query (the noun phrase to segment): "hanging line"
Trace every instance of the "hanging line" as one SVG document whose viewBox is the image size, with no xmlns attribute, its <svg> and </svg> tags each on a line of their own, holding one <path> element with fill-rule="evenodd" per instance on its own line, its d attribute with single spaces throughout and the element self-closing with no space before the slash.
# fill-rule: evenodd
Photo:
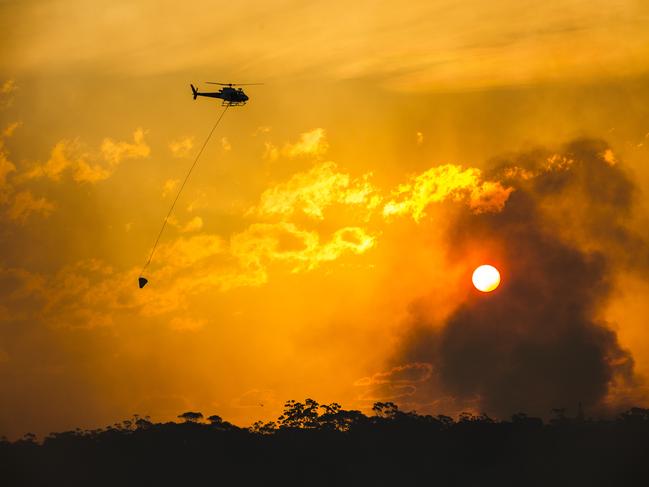
<svg viewBox="0 0 649 487">
<path fill-rule="evenodd" d="M 221 113 L 205 140 L 192 165 L 187 173 L 183 182 L 178 191 L 164 220 L 147 261 L 142 268 L 138 279 L 139 287 L 143 288 L 148 281 L 142 275 L 151 262 L 160 239 L 163 233 L 168 221 L 183 190 L 191 174 L 198 162 L 205 148 L 211 137 L 230 105 L 228 104 Z"/>
</svg>

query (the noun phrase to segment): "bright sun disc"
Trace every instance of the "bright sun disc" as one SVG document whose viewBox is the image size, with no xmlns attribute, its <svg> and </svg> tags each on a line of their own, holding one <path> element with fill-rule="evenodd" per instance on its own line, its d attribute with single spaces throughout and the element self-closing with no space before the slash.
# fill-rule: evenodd
<svg viewBox="0 0 649 487">
<path fill-rule="evenodd" d="M 481 265 L 473 271 L 472 281 L 477 290 L 483 292 L 490 292 L 496 289 L 500 283 L 500 275 L 497 269 L 490 265 Z"/>
</svg>

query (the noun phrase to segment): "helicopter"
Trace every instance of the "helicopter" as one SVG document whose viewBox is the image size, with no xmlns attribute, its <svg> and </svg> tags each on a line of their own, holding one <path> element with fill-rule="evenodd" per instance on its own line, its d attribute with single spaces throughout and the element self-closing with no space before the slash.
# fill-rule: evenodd
<svg viewBox="0 0 649 487">
<path fill-rule="evenodd" d="M 254 83 L 242 84 L 228 83 L 206 82 L 208 84 L 213 84 L 223 86 L 218 92 L 209 92 L 201 93 L 195 88 L 193 84 L 190 84 L 194 100 L 199 96 L 209 97 L 222 99 L 222 106 L 238 106 L 245 105 L 249 98 L 244 92 L 242 88 L 234 88 L 234 87 L 255 85 L 259 85 L 263 83 Z"/>
</svg>

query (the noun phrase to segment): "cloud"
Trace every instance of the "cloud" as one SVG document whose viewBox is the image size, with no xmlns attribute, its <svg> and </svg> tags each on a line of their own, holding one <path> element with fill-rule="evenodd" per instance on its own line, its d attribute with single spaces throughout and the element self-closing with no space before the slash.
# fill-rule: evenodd
<svg viewBox="0 0 649 487">
<path fill-rule="evenodd" d="M 276 161 L 279 157 L 279 150 L 276 146 L 269 142 L 265 142 L 264 147 L 264 151 L 263 158 L 268 161 L 272 162 Z"/>
<path fill-rule="evenodd" d="M 71 157 L 80 151 L 79 141 L 64 139 L 56 143 L 47 162 L 41 165 L 37 165 L 24 175 L 28 179 L 45 177 L 55 181 L 59 181 L 63 172 L 70 167 L 74 166 L 78 166 L 83 159 L 72 160 Z"/>
<path fill-rule="evenodd" d="M 133 143 L 118 141 L 117 142 L 110 138 L 105 138 L 102 143 L 100 149 L 104 159 L 112 166 L 118 165 L 125 159 L 136 159 L 149 157 L 150 152 L 150 148 L 144 140 L 145 131 L 141 128 L 137 128 L 133 134 Z"/>
<path fill-rule="evenodd" d="M 202 229 L 203 225 L 203 221 L 201 217 L 197 216 L 195 216 L 189 221 L 181 228 L 181 232 L 185 233 L 198 231 L 198 230 Z"/>
<path fill-rule="evenodd" d="M 107 296 L 101 296 L 102 292 L 95 294 L 91 293 L 102 289 L 102 282 L 98 283 L 96 289 L 90 289 L 91 278 L 98 267 L 96 261 L 87 261 L 63 268 L 51 275 L 43 275 L 21 268 L 0 268 L 0 280 L 11 288 L 12 292 L 6 294 L 5 304 L 9 310 L 12 319 L 34 322 L 40 322 L 50 326 L 81 327 L 92 327 L 97 323 L 92 317 L 112 303 L 112 299 L 104 301 Z M 96 312 L 92 310 L 93 305 L 97 305 Z"/>
<path fill-rule="evenodd" d="M 317 128 L 308 132 L 302 133 L 298 142 L 292 144 L 288 142 L 283 148 L 282 152 L 286 157 L 313 156 L 319 156 L 324 154 L 328 150 L 329 146 L 326 140 L 326 131 L 322 128 Z"/>
<path fill-rule="evenodd" d="M 371 376 L 361 378 L 354 383 L 355 386 L 364 386 L 382 384 L 412 384 L 422 382 L 427 380 L 431 377 L 432 367 L 430 363 L 412 363 L 408 364 L 396 366 L 385 372 L 378 372 Z"/>
<path fill-rule="evenodd" d="M 231 244 L 232 254 L 238 258 L 244 268 L 253 269 L 259 269 L 264 275 L 267 262 L 283 262 L 292 266 L 292 272 L 315 269 L 322 263 L 336 260 L 344 253 L 362 254 L 374 245 L 374 238 L 361 228 L 355 227 L 348 227 L 337 230 L 328 242 L 320 243 L 320 237 L 316 231 L 301 230 L 292 223 L 281 222 L 273 224 L 259 223 L 251 225 L 247 230 L 232 237 Z"/>
<path fill-rule="evenodd" d="M 12 124 L 3 130 L 2 138 L 0 136 L 0 189 L 2 189 L 4 193 L 7 182 L 7 176 L 11 173 L 16 171 L 16 166 L 10 161 L 8 157 L 8 153 L 6 149 L 4 141 L 6 137 L 8 137 L 13 133 L 13 129 L 9 130 L 13 125 L 14 129 L 16 125 Z M 0 196 L 0 203 L 2 203 L 3 196 Z"/>
<path fill-rule="evenodd" d="M 4 94 L 3 95 L 11 93 L 17 89 L 15 82 L 13 79 L 6 79 L 0 86 L 0 94 Z"/>
<path fill-rule="evenodd" d="M 179 233 L 189 233 L 198 231 L 203 228 L 203 219 L 199 216 L 195 216 L 185 223 L 179 222 L 177 218 L 171 215 L 168 220 L 168 224 L 178 229 Z"/>
<path fill-rule="evenodd" d="M 24 269 L 0 269 L 0 283 L 8 283 L 11 292 L 5 292 L 7 312 L 14 318 L 40 322 L 51 328 L 76 329 L 89 329 L 112 326 L 123 316 L 155 317 L 181 312 L 169 320 L 169 328 L 179 331 L 197 330 L 206 323 L 201 316 L 184 316 L 192 297 L 202 293 L 262 285 L 267 282 L 271 265 L 287 266 L 291 272 L 306 272 L 346 255 L 361 255 L 373 246 L 375 240 L 362 229 L 353 227 L 339 229 L 323 242 L 317 232 L 302 230 L 291 223 L 253 224 L 247 229 L 226 239 L 220 236 L 207 234 L 183 235 L 173 241 L 161 244 L 155 256 L 156 264 L 145 273 L 151 284 L 140 293 L 135 288 L 140 268 L 134 268 L 121 271 L 98 259 L 81 260 L 61 268 L 54 273 L 43 275 Z"/>
<path fill-rule="evenodd" d="M 614 153 L 613 152 L 610 148 L 608 148 L 602 153 L 602 157 L 606 163 L 612 166 L 618 163 Z"/>
<path fill-rule="evenodd" d="M 93 329 L 113 326 L 122 319 L 135 316 L 149 318 L 176 313 L 176 318 L 181 318 L 187 308 L 188 296 L 205 288 L 200 281 L 201 273 L 197 273 L 197 281 L 187 275 L 185 263 L 189 261 L 200 261 L 215 252 L 196 244 L 184 246 L 187 253 L 193 250 L 203 252 L 201 257 L 185 255 L 174 262 L 167 260 L 162 267 L 148 274 L 155 292 L 137 292 L 137 278 L 139 273 L 137 268 L 119 271 L 99 259 L 81 260 L 63 267 L 51 274 L 42 275 L 23 269 L 0 269 L 0 276 L 13 282 L 13 292 L 7 295 L 6 304 L 13 318 L 37 322 L 53 329 Z M 178 330 L 198 327 L 197 323 L 190 323 L 189 318 L 175 322 L 170 318 L 169 327 Z M 170 259 L 170 249 L 160 248 L 165 259 Z M 183 249 L 182 243 L 176 242 L 172 249 Z M 200 323 L 201 317 L 191 317 Z M 211 266 L 210 271 L 216 270 Z"/>
<path fill-rule="evenodd" d="M 391 401 L 400 400 L 402 406 L 406 400 L 408 403 L 417 392 L 419 385 L 430 379 L 432 372 L 432 366 L 428 363 L 415 362 L 396 366 L 384 372 L 380 372 L 376 373 L 371 376 L 361 378 L 354 382 L 354 386 L 358 387 L 361 391 L 357 399 L 362 402 Z"/>
<path fill-rule="evenodd" d="M 466 201 L 470 208 L 476 213 L 501 211 L 513 188 L 509 187 L 503 187 L 499 181 L 484 181 L 480 170 L 476 168 L 465 169 L 457 165 L 448 164 L 432 168 L 419 175 L 412 177 L 409 182 L 400 185 L 393 193 L 393 199 L 386 203 L 383 209 L 384 216 L 399 215 L 410 215 L 415 221 L 419 221 L 425 216 L 427 207 L 433 203 L 439 203 L 447 200 L 456 201 Z"/>
<path fill-rule="evenodd" d="M 379 79 L 391 87 L 404 90 L 461 90 L 593 77 L 621 76 L 646 72 L 648 37 L 644 23 L 649 9 L 644 2 L 597 0 L 566 0 L 565 9 L 550 4 L 504 0 L 495 5 L 481 0 L 468 0 L 460 4 L 451 0 L 409 2 L 409 9 L 403 9 L 400 2 L 389 1 L 374 5 L 369 16 L 364 5 L 345 2 L 311 2 L 297 6 L 285 1 L 269 10 L 264 3 L 253 3 L 223 19 L 207 0 L 197 0 L 194 10 L 202 12 L 201 19 L 176 4 L 154 14 L 155 1 L 144 0 L 125 14 L 122 4 L 106 5 L 101 23 L 92 10 L 83 10 L 77 1 L 65 1 L 66 9 L 47 4 L 37 11 L 20 1 L 7 9 L 7 22 L 16 25 L 7 39 L 12 48 L 3 59 L 4 72 L 32 72 L 57 68 L 69 70 L 85 68 L 139 76 L 204 69 L 213 63 L 213 53 L 218 50 L 223 69 L 240 69 L 240 59 L 256 59 L 249 76 L 284 79 L 307 73 L 324 80 Z M 262 24 L 266 27 L 242 36 L 231 26 Z M 358 22 L 350 23 L 332 13 L 343 10 Z M 69 11 L 75 12 L 75 21 L 70 23 Z M 180 40 L 176 34 L 179 28 L 185 33 Z M 620 45 L 621 49 L 606 49 L 612 45 Z M 334 98 L 330 103 L 348 103 Z M 331 56 L 342 51 L 345 56 Z"/>
<path fill-rule="evenodd" d="M 274 144 L 268 141 L 264 143 L 264 151 L 263 158 L 271 162 L 276 161 L 281 155 L 288 158 L 295 158 L 305 156 L 319 157 L 323 155 L 327 152 L 329 145 L 326 139 L 326 131 L 322 128 L 317 128 L 310 131 L 300 134 L 299 140 L 294 143 L 287 142 L 281 149 Z M 261 127 L 255 132 L 255 136 L 259 133 L 268 133 L 270 129 L 263 131 Z"/>
<path fill-rule="evenodd" d="M 180 138 L 172 140 L 168 145 L 169 149 L 174 157 L 180 158 L 188 156 L 194 144 L 194 136 L 185 136 Z"/>
<path fill-rule="evenodd" d="M 226 152 L 231 151 L 232 147 L 232 146 L 227 137 L 222 137 L 221 140 L 221 145 L 222 149 Z"/>
<path fill-rule="evenodd" d="M 6 108 L 12 105 L 13 99 L 12 95 L 17 89 L 14 79 L 6 79 L 0 86 L 0 108 Z"/>
<path fill-rule="evenodd" d="M 252 135 L 255 137 L 261 134 L 268 134 L 273 129 L 269 126 L 258 126 L 255 130 Z"/>
<path fill-rule="evenodd" d="M 17 221 L 24 224 L 31 214 L 37 213 L 47 217 L 54 209 L 54 204 L 50 202 L 43 197 L 37 198 L 28 190 L 23 190 L 17 191 L 14 185 L 8 179 L 9 175 L 17 172 L 16 166 L 9 160 L 7 151 L 5 145 L 5 139 L 12 136 L 16 128 L 20 126 L 20 123 L 16 122 L 8 125 L 4 128 L 0 134 L 0 205 L 3 205 L 4 215 L 11 220 Z"/>
<path fill-rule="evenodd" d="M 503 417 L 518 411 L 546 416 L 552 407 L 575 407 L 580 402 L 591 411 L 604 409 L 608 395 L 617 386 L 634 384 L 633 359 L 620 345 L 612 327 L 601 318 L 602 309 L 613 291 L 613 277 L 624 261 L 622 243 L 637 249 L 639 260 L 645 263 L 647 244 L 638 240 L 623 224 L 624 217 L 632 208 L 632 183 L 617 165 L 611 166 L 602 156 L 606 149 L 604 142 L 581 139 L 566 145 L 560 153 L 552 154 L 542 151 L 521 154 L 512 160 L 493 160 L 491 173 L 516 175 L 503 183 L 516 187 L 500 212 L 466 212 L 453 221 L 448 236 L 449 258 L 459 262 L 477 252 L 495 263 L 503 275 L 501 287 L 493 293 L 484 294 L 468 289 L 465 300 L 442 322 L 436 321 L 423 306 L 414 305 L 411 323 L 394 360 L 398 363 L 424 362 L 432 364 L 433 372 L 429 380 L 417 389 L 416 400 L 429 402 L 439 396 L 452 396 L 459 410 L 476 400 L 480 410 Z M 577 239 L 575 231 L 582 232 L 583 240 Z M 605 233 L 613 233 L 615 242 Z"/>
<path fill-rule="evenodd" d="M 78 161 L 77 160 L 76 169 L 73 175 L 73 180 L 81 183 L 85 182 L 89 183 L 93 183 L 107 179 L 111 176 L 112 172 L 109 168 L 104 167 L 99 164 L 90 164 L 82 159 Z"/>
<path fill-rule="evenodd" d="M 4 128 L 2 132 L 2 136 L 3 138 L 10 137 L 12 136 L 16 129 L 22 125 L 22 123 L 20 122 L 14 122 L 10 123 Z"/>
<path fill-rule="evenodd" d="M 148 157 L 150 153 L 150 148 L 144 140 L 144 129 L 136 129 L 133 135 L 133 143 L 120 141 L 116 142 L 110 138 L 104 138 L 98 152 L 93 152 L 85 149 L 79 139 L 65 139 L 58 142 L 54 147 L 47 162 L 36 165 L 20 176 L 22 180 L 31 179 L 45 178 L 55 181 L 60 181 L 65 173 L 70 170 L 74 181 L 82 183 L 95 183 L 109 178 L 122 161 L 128 159 L 135 159 Z"/>
<path fill-rule="evenodd" d="M 162 197 L 165 198 L 169 195 L 173 193 L 177 187 L 180 181 L 181 180 L 175 179 L 169 179 L 164 182 L 162 193 Z"/>
<path fill-rule="evenodd" d="M 322 220 L 326 209 L 334 204 L 351 205 L 357 205 L 370 209 L 374 208 L 381 201 L 376 189 L 368 180 L 371 174 L 367 174 L 358 179 L 353 179 L 347 174 L 339 172 L 335 163 L 331 162 L 324 162 L 316 165 L 307 172 L 294 174 L 287 182 L 278 184 L 264 191 L 260 198 L 260 204 L 249 212 L 259 215 L 271 215 L 290 216 L 299 212 L 318 220 Z"/>
<path fill-rule="evenodd" d="M 35 198 L 31 192 L 27 190 L 15 193 L 13 201 L 9 206 L 7 210 L 7 214 L 10 219 L 21 221 L 23 224 L 32 213 L 38 213 L 44 216 L 48 216 L 55 208 L 54 204 L 50 202 L 43 197 Z"/>
<path fill-rule="evenodd" d="M 182 268 L 191 266 L 202 260 L 227 252 L 227 245 L 223 238 L 217 235 L 202 234 L 186 237 L 181 237 L 171 242 L 162 245 L 158 252 L 158 260 L 166 266 L 174 268 Z"/>
</svg>

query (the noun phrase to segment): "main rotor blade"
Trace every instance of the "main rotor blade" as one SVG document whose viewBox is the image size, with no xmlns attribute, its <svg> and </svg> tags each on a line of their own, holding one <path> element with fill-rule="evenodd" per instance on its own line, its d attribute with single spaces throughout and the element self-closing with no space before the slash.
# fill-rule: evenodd
<svg viewBox="0 0 649 487">
<path fill-rule="evenodd" d="M 245 86 L 258 85 L 262 85 L 265 83 L 247 83 L 243 84 L 239 83 L 228 83 L 210 82 L 205 82 L 208 84 L 213 84 L 223 86 Z"/>
</svg>

